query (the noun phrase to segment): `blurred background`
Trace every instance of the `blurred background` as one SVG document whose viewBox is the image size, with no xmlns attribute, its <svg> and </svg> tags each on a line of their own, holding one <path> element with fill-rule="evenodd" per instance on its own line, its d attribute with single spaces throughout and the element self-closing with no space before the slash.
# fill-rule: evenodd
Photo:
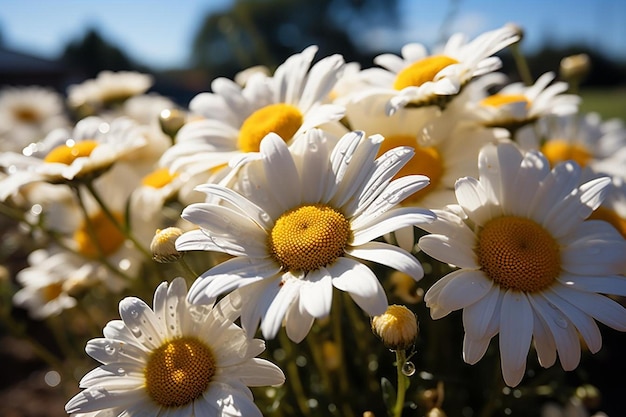
<svg viewBox="0 0 626 417">
<path fill-rule="evenodd" d="M 406 42 L 421 42 L 430 48 L 446 40 L 452 33 L 463 32 L 471 38 L 507 23 L 515 23 L 526 32 L 521 48 L 526 54 L 534 79 L 546 71 L 558 71 L 560 60 L 567 55 L 586 53 L 591 57 L 592 69 L 582 86 L 583 110 L 594 109 L 605 117 L 626 116 L 626 3 L 622 0 L 575 0 L 548 2 L 538 0 L 490 2 L 483 0 L 179 0 L 175 2 L 154 0 L 57 0 L 53 1 L 19 0 L 0 0 L 0 85 L 48 85 L 64 93 L 68 85 L 94 77 L 101 70 L 133 70 L 154 73 L 157 81 L 152 90 L 170 97 L 183 106 L 198 92 L 209 90 L 211 80 L 218 76 L 232 77 L 240 70 L 260 63 L 273 68 L 290 55 L 312 44 L 320 45 L 318 58 L 339 52 L 348 61 L 358 61 L 365 67 L 372 67 L 372 58 L 383 52 L 397 52 Z M 516 76 L 512 60 L 503 52 L 504 71 Z"/>
</svg>

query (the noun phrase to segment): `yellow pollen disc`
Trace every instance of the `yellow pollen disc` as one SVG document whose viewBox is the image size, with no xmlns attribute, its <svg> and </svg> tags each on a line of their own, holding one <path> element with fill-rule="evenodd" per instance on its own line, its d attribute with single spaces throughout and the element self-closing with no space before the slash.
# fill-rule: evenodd
<svg viewBox="0 0 626 417">
<path fill-rule="evenodd" d="M 27 123 L 34 123 L 40 119 L 38 112 L 33 109 L 29 107 L 22 107 L 14 109 L 13 114 L 16 119 L 22 122 Z"/>
<path fill-rule="evenodd" d="M 430 184 L 407 198 L 403 203 L 408 204 L 416 203 L 437 187 L 444 173 L 443 162 L 441 155 L 435 147 L 420 147 L 417 143 L 416 137 L 408 135 L 392 135 L 385 138 L 381 144 L 378 155 L 379 156 L 391 149 L 401 146 L 407 146 L 411 147 L 415 150 L 415 154 L 407 163 L 396 175 L 394 179 L 409 175 L 427 175 L 430 179 Z"/>
<path fill-rule="evenodd" d="M 165 407 L 179 407 L 188 404 L 200 396 L 206 391 L 212 378 L 216 371 L 216 364 L 214 356 L 209 346 L 194 337 L 183 337 L 166 342 L 151 353 L 144 371 L 145 382 L 147 391 L 150 397 L 158 404 Z"/>
<path fill-rule="evenodd" d="M 93 215 L 89 218 L 89 222 L 83 221 L 82 225 L 74 232 L 74 239 L 80 253 L 89 258 L 96 258 L 101 254 L 104 256 L 108 256 L 116 252 L 120 246 L 124 243 L 125 237 L 115 224 L 109 218 L 104 212 L 100 211 Z M 112 213 L 119 224 L 123 224 L 124 220 L 123 216 L 119 213 Z M 92 233 L 96 240 L 92 239 Z"/>
<path fill-rule="evenodd" d="M 52 283 L 42 288 L 42 296 L 45 301 L 49 302 L 59 297 L 63 291 L 63 285 L 60 281 L 55 283 Z"/>
<path fill-rule="evenodd" d="M 154 171 L 146 175 L 142 180 L 142 185 L 158 189 L 162 188 L 167 185 L 171 183 L 173 179 L 178 175 L 176 174 L 171 174 L 168 168 L 162 168 Z"/>
<path fill-rule="evenodd" d="M 436 75 L 443 69 L 450 65 L 459 63 L 458 61 L 445 55 L 436 55 L 425 58 L 410 65 L 399 72 L 394 83 L 393 88 L 397 90 L 401 90 L 404 88 L 413 86 L 418 87 L 427 82 L 433 81 Z"/>
<path fill-rule="evenodd" d="M 93 150 L 98 146 L 98 141 L 88 140 L 77 142 L 71 146 L 65 145 L 60 145 L 49 152 L 44 159 L 45 162 L 52 163 L 60 163 L 68 165 L 72 164 L 77 158 L 89 156 Z"/>
<path fill-rule="evenodd" d="M 476 251 L 479 259 L 479 263 L 486 275 L 502 288 L 526 292 L 535 292 L 540 291 L 551 285 L 560 274 L 561 266 L 559 245 L 547 230 L 528 218 L 509 216 L 503 216 L 489 221 L 480 232 Z"/>
<path fill-rule="evenodd" d="M 273 132 L 277 134 L 286 141 L 290 140 L 303 123 L 303 116 L 299 109 L 293 106 L 281 103 L 266 106 L 252 113 L 243 123 L 240 129 L 238 141 L 238 148 L 243 152 L 258 152 L 261 140 L 269 133 Z"/>
<path fill-rule="evenodd" d="M 557 139 L 555 140 L 551 140 L 547 142 L 541 147 L 541 151 L 553 167 L 558 164 L 565 161 L 572 160 L 579 164 L 581 167 L 585 167 L 592 157 L 592 156 L 583 146 L 566 140 Z"/>
<path fill-rule="evenodd" d="M 485 98 L 481 100 L 481 104 L 485 106 L 500 107 L 508 104 L 517 103 L 525 103 L 527 109 L 530 105 L 530 103 L 524 95 L 518 94 L 495 94 Z"/>
<path fill-rule="evenodd" d="M 626 220 L 618 215 L 618 213 L 613 210 L 600 206 L 589 216 L 588 220 L 602 220 L 607 222 L 617 229 L 618 232 L 626 239 Z"/>
<path fill-rule="evenodd" d="M 330 264 L 343 255 L 345 249 L 351 238 L 350 224 L 344 215 L 330 207 L 320 204 L 303 206 L 285 212 L 278 219 L 269 236 L 268 245 L 274 256 L 285 270 L 291 270 L 308 272 Z"/>
</svg>

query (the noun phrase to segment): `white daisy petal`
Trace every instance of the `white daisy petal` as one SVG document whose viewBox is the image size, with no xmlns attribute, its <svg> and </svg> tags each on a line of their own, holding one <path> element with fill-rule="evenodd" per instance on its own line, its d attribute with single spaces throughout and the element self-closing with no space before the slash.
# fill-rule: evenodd
<svg viewBox="0 0 626 417">
<path fill-rule="evenodd" d="M 334 277 L 332 281 L 334 287 L 338 289 L 349 293 L 353 300 L 367 313 L 371 316 L 382 315 L 387 308 L 388 304 L 386 295 L 378 279 L 375 275 L 367 266 L 347 258 L 340 258 L 329 268 Z"/>
<path fill-rule="evenodd" d="M 450 237 L 442 235 L 427 235 L 420 238 L 418 245 L 420 249 L 434 258 L 444 262 L 458 267 L 476 269 L 479 267 L 476 255 L 472 249 L 464 242 L 452 239 Z"/>
<path fill-rule="evenodd" d="M 554 307 L 542 296 L 529 297 L 529 300 L 535 311 L 549 330 L 554 340 L 561 364 L 564 370 L 573 370 L 579 363 L 581 354 L 578 335 L 574 327 L 561 312 Z"/>
<path fill-rule="evenodd" d="M 288 311 L 286 317 L 286 332 L 290 340 L 296 343 L 301 342 L 309 332 L 314 322 L 314 317 L 294 303 Z"/>
<path fill-rule="evenodd" d="M 556 285 L 549 290 L 544 292 L 545 298 L 565 314 L 573 323 L 583 338 L 589 349 L 592 353 L 598 352 L 602 344 L 601 334 L 599 329 L 592 317 L 586 314 L 577 307 L 569 302 L 565 299 L 560 297 L 560 286 Z"/>
<path fill-rule="evenodd" d="M 87 354 L 96 360 L 104 364 L 108 364 L 118 362 L 132 362 L 140 364 L 144 362 L 144 350 L 139 348 L 132 344 L 125 342 L 107 338 L 99 338 L 88 341 L 85 349 Z"/>
<path fill-rule="evenodd" d="M 346 253 L 354 257 L 371 261 L 388 266 L 398 271 L 403 272 L 417 280 L 423 278 L 423 269 L 421 265 L 413 255 L 403 249 L 386 243 L 378 242 L 370 242 L 356 247 L 351 247 L 346 250 Z"/>
<path fill-rule="evenodd" d="M 540 365 L 545 368 L 552 366 L 555 362 L 557 357 L 557 352 L 555 340 L 550 330 L 541 316 L 535 311 L 533 311 L 534 320 L 533 327 L 533 341 L 537 354 Z"/>
<path fill-rule="evenodd" d="M 488 194 L 484 189 L 482 183 L 473 178 L 460 178 L 455 185 L 455 194 L 459 203 L 463 208 L 464 212 L 478 225 L 484 225 L 488 220 L 492 218 L 492 201 L 489 199 Z"/>
<path fill-rule="evenodd" d="M 326 317 L 330 312 L 332 300 L 332 290 L 333 288 L 331 276 L 326 268 L 321 268 L 307 274 L 307 278 L 300 287 L 300 293 L 299 297 L 300 303 L 304 310 L 315 318 L 319 318 Z"/>
<path fill-rule="evenodd" d="M 101 387 L 95 386 L 85 390 L 75 396 L 66 404 L 65 409 L 67 413 L 73 413 L 80 412 L 84 413 L 96 411 L 105 408 L 111 408 L 119 406 L 127 406 L 132 404 L 141 400 L 141 395 L 143 388 L 137 388 L 133 390 L 123 390 L 117 391 L 111 390 Z"/>
<path fill-rule="evenodd" d="M 503 376 L 506 383 L 510 386 L 514 386 L 518 385 L 524 374 L 526 363 L 526 359 L 530 346 L 532 336 L 533 324 L 533 315 L 531 306 L 525 294 L 517 291 L 508 290 L 504 295 L 500 312 L 501 316 L 499 341 L 500 347 Z"/>
<path fill-rule="evenodd" d="M 193 283 L 188 296 L 189 301 L 194 304 L 205 304 L 209 302 L 219 295 L 266 278 L 276 275 L 280 270 L 280 266 L 270 259 L 264 260 L 253 260 L 241 257 L 230 259 L 215 266 L 204 273 Z"/>
<path fill-rule="evenodd" d="M 413 207 L 403 207 L 390 210 L 375 217 L 372 217 L 364 214 L 353 220 L 352 227 L 355 232 L 351 244 L 353 246 L 358 246 L 398 229 L 405 227 L 424 224 L 434 220 L 434 214 L 428 210 L 420 209 Z"/>
<path fill-rule="evenodd" d="M 255 333 L 259 325 L 261 318 L 269 308 L 274 299 L 280 290 L 281 286 L 281 276 L 275 276 L 275 277 L 256 282 L 250 285 L 240 288 L 238 291 L 243 299 L 247 300 L 245 306 L 242 310 L 241 319 L 242 327 L 246 333 L 252 337 Z"/>
<path fill-rule="evenodd" d="M 500 289 L 496 286 L 492 286 L 488 293 L 478 302 L 469 305 L 463 309 L 463 323 L 466 335 L 472 340 L 486 339 L 489 326 L 495 315 L 498 315 L 497 319 L 499 322 L 499 312 L 496 308 L 498 305 L 498 300 L 501 295 Z"/>
<path fill-rule="evenodd" d="M 443 309 L 453 311 L 464 308 L 480 300 L 487 295 L 492 287 L 493 282 L 487 279 L 482 271 L 463 271 L 463 273 L 457 274 L 454 279 L 448 281 L 446 286 L 441 291 L 439 295 L 439 303 Z"/>
<path fill-rule="evenodd" d="M 618 275 L 608 276 L 581 276 L 570 274 L 561 274 L 558 280 L 561 284 L 581 291 L 594 292 L 606 294 L 612 294 L 620 296 L 626 296 L 626 277 Z"/>
<path fill-rule="evenodd" d="M 131 331 L 136 340 L 143 345 L 149 348 L 156 348 L 164 338 L 165 334 L 163 326 L 158 320 L 155 314 L 146 303 L 139 299 L 134 297 L 127 297 L 119 302 L 120 316 L 126 325 Z"/>
<path fill-rule="evenodd" d="M 269 134 L 261 141 L 260 150 L 265 155 L 263 162 L 268 180 L 274 186 L 270 189 L 275 200 L 281 207 L 285 211 L 297 205 L 301 198 L 301 187 L 299 175 L 292 157 L 287 146 L 282 138 L 275 134 Z"/>
<path fill-rule="evenodd" d="M 235 378 L 250 387 L 280 385 L 285 382 L 285 377 L 282 371 L 274 364 L 266 360 L 258 358 L 252 358 L 236 366 L 227 368 L 228 378 Z"/>
<path fill-rule="evenodd" d="M 477 363 L 485 354 L 491 340 L 491 338 L 473 339 L 469 338 L 467 334 L 465 334 L 463 342 L 463 359 L 467 364 L 473 365 Z"/>
<path fill-rule="evenodd" d="M 298 279 L 286 279 L 282 286 L 263 315 L 260 328 L 264 337 L 270 339 L 274 338 L 278 332 L 281 326 L 286 313 L 292 303 L 297 302 L 297 295 L 300 292 L 302 284 Z"/>
</svg>

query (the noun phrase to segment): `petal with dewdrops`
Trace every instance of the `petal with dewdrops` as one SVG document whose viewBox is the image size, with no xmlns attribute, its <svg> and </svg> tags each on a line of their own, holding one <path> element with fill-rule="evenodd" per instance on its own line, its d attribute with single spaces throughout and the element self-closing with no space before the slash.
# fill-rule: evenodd
<svg viewBox="0 0 626 417">
<path fill-rule="evenodd" d="M 611 294 L 624 297 L 626 294 L 626 277 L 621 275 L 603 276 L 583 276 L 566 273 L 562 273 L 557 280 L 563 285 L 580 291 L 593 292 L 605 294 Z"/>
<path fill-rule="evenodd" d="M 599 329 L 593 318 L 565 299 L 558 295 L 559 291 L 558 285 L 544 292 L 544 297 L 568 317 L 576 327 L 592 354 L 598 352 L 602 345 L 602 337 Z"/>
<path fill-rule="evenodd" d="M 127 407 L 136 403 L 144 402 L 148 398 L 145 392 L 145 388 L 141 386 L 131 390 L 127 389 L 111 389 L 100 386 L 94 386 L 84 390 L 69 400 L 65 407 L 66 413 L 87 413 L 122 406 Z"/>
<path fill-rule="evenodd" d="M 553 338 L 561 365 L 566 371 L 575 369 L 579 364 L 581 355 L 579 337 L 574 327 L 568 319 L 557 309 L 550 304 L 542 295 L 530 297 L 528 298 L 534 310 L 546 326 Z"/>
<path fill-rule="evenodd" d="M 94 359 L 104 364 L 109 364 L 119 362 L 131 363 L 131 362 L 143 364 L 145 361 L 145 351 L 131 343 L 123 341 L 106 338 L 97 338 L 88 341 L 85 349 L 86 353 Z"/>
<path fill-rule="evenodd" d="M 119 302 L 119 310 L 120 316 L 135 338 L 139 343 L 151 349 L 158 348 L 165 336 L 163 325 L 158 319 L 151 308 L 142 300 L 134 297 L 127 297 Z"/>
</svg>

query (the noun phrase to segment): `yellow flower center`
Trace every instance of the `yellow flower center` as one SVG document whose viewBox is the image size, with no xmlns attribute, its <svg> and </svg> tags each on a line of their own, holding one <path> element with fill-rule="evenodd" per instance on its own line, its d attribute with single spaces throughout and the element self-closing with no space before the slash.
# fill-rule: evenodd
<svg viewBox="0 0 626 417">
<path fill-rule="evenodd" d="M 28 107 L 19 107 L 14 109 L 13 113 L 15 118 L 20 121 L 26 123 L 32 123 L 37 122 L 40 118 L 39 113 L 35 109 Z"/>
<path fill-rule="evenodd" d="M 154 171 L 150 173 L 143 177 L 142 181 L 142 185 L 158 189 L 162 188 L 171 183 L 173 179 L 178 175 L 176 174 L 171 174 L 168 168 L 162 168 Z"/>
<path fill-rule="evenodd" d="M 430 192 L 437 187 L 444 173 L 443 161 L 441 156 L 437 149 L 433 147 L 420 147 L 417 143 L 416 137 L 409 135 L 392 135 L 385 138 L 381 145 L 378 155 L 379 156 L 391 149 L 401 146 L 409 146 L 415 150 L 415 154 L 407 163 L 396 175 L 393 179 L 415 174 L 424 175 L 430 177 L 430 184 L 404 200 L 404 204 L 413 204 L 424 198 Z"/>
<path fill-rule="evenodd" d="M 74 239 L 78 248 L 78 252 L 89 258 L 98 258 L 99 255 L 108 256 L 116 252 L 125 240 L 125 236 L 104 212 L 100 211 L 88 218 L 88 221 L 83 221 L 82 225 L 74 232 Z M 119 224 L 123 224 L 124 220 L 123 215 L 119 213 L 112 213 Z"/>
<path fill-rule="evenodd" d="M 436 75 L 443 69 L 450 65 L 459 63 L 458 61 L 445 55 L 436 55 L 424 58 L 412 64 L 405 68 L 397 74 L 393 87 L 394 89 L 399 90 L 413 86 L 417 87 L 429 81 L 433 81 Z"/>
<path fill-rule="evenodd" d="M 600 206 L 589 216 L 589 219 L 600 220 L 606 221 L 616 228 L 619 233 L 626 239 L 626 219 L 620 217 L 616 211 Z"/>
<path fill-rule="evenodd" d="M 302 206 L 283 213 L 276 222 L 269 236 L 268 245 L 273 255 L 285 270 L 291 270 L 308 272 L 330 264 L 343 255 L 345 249 L 351 238 L 351 229 L 348 221 L 343 214 L 328 206 L 318 204 Z"/>
<path fill-rule="evenodd" d="M 547 141 L 541 148 L 541 151 L 553 167 L 559 163 L 570 160 L 572 160 L 579 164 L 579 165 L 584 168 L 592 157 L 591 153 L 584 147 L 579 144 L 566 140 L 558 139 Z"/>
<path fill-rule="evenodd" d="M 525 103 L 527 108 L 530 106 L 530 102 L 528 100 L 524 95 L 520 94 L 495 94 L 485 98 L 481 100 L 481 104 L 485 106 L 498 107 L 504 106 L 508 104 L 517 103 Z"/>
<path fill-rule="evenodd" d="M 47 302 L 54 300 L 60 296 L 63 291 L 63 284 L 60 282 L 56 282 L 47 285 L 42 288 L 42 298 Z"/>
<path fill-rule="evenodd" d="M 51 150 L 44 159 L 45 162 L 52 163 L 61 163 L 67 165 L 71 165 L 77 158 L 89 156 L 94 149 L 98 146 L 98 142 L 93 140 L 78 141 L 80 142 L 68 141 L 68 144 L 61 145 Z"/>
<path fill-rule="evenodd" d="M 277 134 L 286 141 L 290 140 L 303 123 L 303 116 L 299 109 L 293 106 L 281 103 L 266 106 L 252 113 L 243 123 L 240 129 L 238 144 L 239 149 L 243 152 L 258 152 L 261 140 L 269 133 L 273 132 Z"/>
<path fill-rule="evenodd" d="M 216 372 L 216 363 L 215 358 L 209 346 L 194 337 L 183 337 L 166 342 L 151 353 L 144 371 L 145 383 L 148 394 L 157 404 L 166 407 L 179 407 L 188 404 L 200 396 L 205 392 L 212 378 Z"/>
<path fill-rule="evenodd" d="M 476 250 L 481 268 L 490 279 L 503 288 L 526 292 L 538 292 L 551 285 L 560 274 L 561 266 L 559 245 L 548 231 L 530 219 L 512 216 L 503 216 L 489 221 L 478 235 L 478 244 Z"/>
</svg>

